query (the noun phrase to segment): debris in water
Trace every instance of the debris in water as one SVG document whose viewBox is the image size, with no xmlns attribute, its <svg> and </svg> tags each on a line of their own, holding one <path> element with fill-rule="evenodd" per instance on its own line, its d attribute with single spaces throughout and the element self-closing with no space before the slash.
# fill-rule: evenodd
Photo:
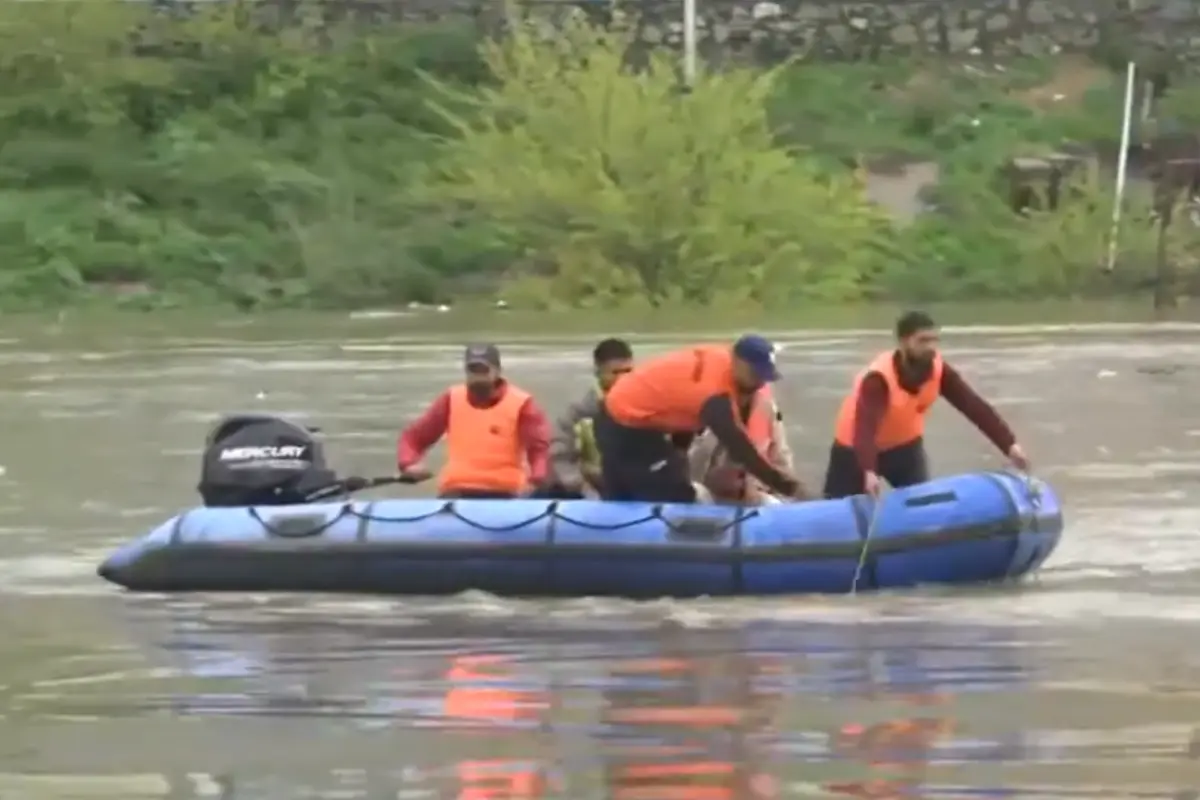
<svg viewBox="0 0 1200 800">
<path fill-rule="evenodd" d="M 1157 365 L 1140 366 L 1136 368 L 1136 371 L 1142 374 L 1153 375 L 1173 375 L 1182 369 L 1181 365 L 1175 364 L 1161 364 Z"/>
</svg>

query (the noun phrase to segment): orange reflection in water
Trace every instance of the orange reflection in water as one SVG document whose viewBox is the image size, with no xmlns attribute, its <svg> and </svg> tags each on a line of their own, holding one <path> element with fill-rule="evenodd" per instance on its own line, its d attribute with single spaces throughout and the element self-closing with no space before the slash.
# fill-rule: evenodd
<svg viewBox="0 0 1200 800">
<path fill-rule="evenodd" d="M 890 775 L 861 781 L 829 783 L 824 786 L 827 790 L 840 796 L 877 800 L 910 800 L 921 795 L 921 789 L 932 754 L 939 741 L 953 735 L 956 725 L 952 718 L 937 716 L 895 718 L 869 726 L 851 723 L 842 727 L 833 741 L 834 751 L 844 757 L 864 762 L 873 770 L 889 771 Z M 906 698 L 922 705 L 941 703 L 946 700 L 940 694 Z"/>
<path fill-rule="evenodd" d="M 444 698 L 442 713 L 449 720 L 461 722 L 498 723 L 525 721 L 537 722 L 550 704 L 543 692 L 513 688 L 507 684 L 513 682 L 513 673 L 506 657 L 497 655 L 473 655 L 454 657 L 444 677 L 449 687 Z"/>
<path fill-rule="evenodd" d="M 669 745 L 632 744 L 607 749 L 609 797 L 615 800 L 766 800 L 780 796 L 776 780 L 764 771 L 753 737 L 765 731 L 779 700 L 755 689 L 754 678 L 771 670 L 766 662 L 739 655 L 702 659 L 660 659 L 625 662 L 614 668 L 614 677 L 652 677 L 672 681 L 671 688 L 648 690 L 617 689 L 607 692 L 608 706 L 604 721 L 626 735 L 644 739 L 648 734 L 673 741 Z"/>
<path fill-rule="evenodd" d="M 460 800 L 522 800 L 545 797 L 546 781 L 541 769 L 537 765 L 526 766 L 510 760 L 484 760 L 480 761 L 462 761 L 457 766 L 457 775 L 460 788 L 456 797 Z"/>
<path fill-rule="evenodd" d="M 538 691 L 511 687 L 513 673 L 507 658 L 497 655 L 474 655 L 454 657 L 444 677 L 448 687 L 443 699 L 442 714 L 448 722 L 471 728 L 539 723 L 549 706 L 547 695 Z M 541 765 L 535 760 L 486 759 L 459 762 L 456 767 L 458 789 L 457 800 L 527 800 L 546 796 L 547 780 Z"/>
</svg>

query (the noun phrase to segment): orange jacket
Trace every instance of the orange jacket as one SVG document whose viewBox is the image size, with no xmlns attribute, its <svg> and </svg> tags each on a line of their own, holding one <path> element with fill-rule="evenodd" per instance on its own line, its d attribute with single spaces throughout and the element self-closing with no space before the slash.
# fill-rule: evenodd
<svg viewBox="0 0 1200 800">
<path fill-rule="evenodd" d="M 470 403 L 466 387 L 459 385 L 450 390 L 450 420 L 447 436 L 447 461 L 439 476 L 439 492 L 443 493 L 458 490 L 480 490 L 519 493 L 528 486 L 528 473 L 520 434 L 521 412 L 529 397 L 528 393 L 509 385 L 502 399 L 495 405 L 485 409 L 477 408 Z"/>
<path fill-rule="evenodd" d="M 628 427 L 675 433 L 697 432 L 701 427 L 700 414 L 705 403 L 714 396 L 725 394 L 733 395 L 733 357 L 730 347 L 715 345 L 703 345 L 672 352 L 644 362 L 617 381 L 604 398 L 605 409 L 615 422 Z"/>
<path fill-rule="evenodd" d="M 852 390 L 842 403 L 836 422 L 835 442 L 853 448 L 858 398 L 862 383 L 868 374 L 875 373 L 880 375 L 888 385 L 888 407 L 876 435 L 876 445 L 879 450 L 886 450 L 910 443 L 923 436 L 927 412 L 940 395 L 944 364 L 940 354 L 936 355 L 930 376 L 914 395 L 901 387 L 894 363 L 894 351 L 888 351 L 877 356 L 864 371 L 857 376 Z"/>
</svg>

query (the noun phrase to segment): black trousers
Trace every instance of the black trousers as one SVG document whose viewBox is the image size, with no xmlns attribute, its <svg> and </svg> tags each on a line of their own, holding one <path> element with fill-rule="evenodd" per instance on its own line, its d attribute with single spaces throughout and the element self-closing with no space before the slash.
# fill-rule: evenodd
<svg viewBox="0 0 1200 800">
<path fill-rule="evenodd" d="M 528 498 L 535 499 L 559 500 L 582 499 L 586 496 L 581 492 L 577 492 L 557 484 L 551 484 L 538 488 L 528 494 Z M 519 496 L 509 492 L 465 489 L 463 490 L 455 490 L 440 494 L 439 499 L 512 499 Z"/>
<path fill-rule="evenodd" d="M 567 500 L 584 499 L 586 496 L 583 492 L 568 488 L 557 482 L 552 482 L 544 486 L 540 487 L 530 494 L 531 498 L 551 500 Z"/>
<path fill-rule="evenodd" d="M 450 490 L 439 494 L 438 499 L 512 499 L 518 497 L 516 493 L 491 490 L 461 489 L 463 490 Z"/>
<path fill-rule="evenodd" d="M 686 453 L 673 444 L 669 435 L 661 431 L 631 428 L 615 422 L 602 406 L 594 421 L 597 448 L 601 454 L 604 489 L 603 500 L 636 501 L 655 503 L 691 503 L 696 501 L 696 493 L 691 481 L 689 460 Z"/>
<path fill-rule="evenodd" d="M 911 442 L 878 452 L 877 473 L 891 485 L 898 488 L 922 483 L 930 479 L 927 457 L 922 437 Z M 824 496 L 829 499 L 842 498 L 864 493 L 864 475 L 852 448 L 835 442 L 831 447 L 824 485 Z"/>
</svg>

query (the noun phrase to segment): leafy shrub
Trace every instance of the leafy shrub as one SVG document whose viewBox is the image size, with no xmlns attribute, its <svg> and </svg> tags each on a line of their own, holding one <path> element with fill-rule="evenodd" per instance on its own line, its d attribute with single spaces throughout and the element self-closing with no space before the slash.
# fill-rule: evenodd
<svg viewBox="0 0 1200 800">
<path fill-rule="evenodd" d="M 198 292 L 238 304 L 340 304 L 384 298 L 429 299 L 441 289 L 414 251 L 416 237 L 428 241 L 437 220 L 421 219 L 415 236 L 406 189 L 429 156 L 429 136 L 440 131 L 440 118 L 429 109 L 422 70 L 433 70 L 449 83 L 475 83 L 484 76 L 470 26 L 381 25 L 367 29 L 319 23 L 310 14 L 281 27 L 249 16 L 244 4 L 204 3 L 187 15 L 156 13 L 149 3 L 97 2 L 0 6 L 0 177 L 0 224 L 9 234 L 0 245 L 0 280 L 7 303 L 57 302 L 92 287 L 136 282 L 165 295 L 196 296 Z"/>
<path fill-rule="evenodd" d="M 1145 286 L 1153 273 L 1156 233 L 1150 199 L 1135 192 L 1127 197 L 1119 233 L 1119 270 L 1112 275 L 1103 270 L 1112 233 L 1113 194 L 1109 185 L 1100 183 L 1094 175 L 1084 175 L 1069 183 L 1057 210 L 1030 210 L 1018 216 L 993 192 L 976 187 L 964 214 L 927 216 L 902 232 L 897 249 L 905 255 L 880 277 L 880 285 L 893 297 L 927 300 L 988 297 L 1043 298 L 1101 294 Z M 956 196 L 959 201 L 971 196 L 969 188 L 959 186 Z"/>
<path fill-rule="evenodd" d="M 788 65 L 767 73 L 738 70 L 703 75 L 690 92 L 680 92 L 673 55 L 659 52 L 636 74 L 626 67 L 627 36 L 573 19 L 558 33 L 529 26 L 481 49 L 473 22 L 327 22 L 319 4 L 304 5 L 287 21 L 270 19 L 267 4 L 199 3 L 188 13 L 159 10 L 156 3 L 95 2 L 4 3 L 0 16 L 0 305 L 53 305 L 132 285 L 149 289 L 147 302 L 314 306 L 441 300 L 458 293 L 503 291 L 511 302 L 537 307 L 838 301 L 880 296 L 919 299 L 1064 295 L 1119 290 L 1146 282 L 1153 259 L 1153 232 L 1145 199 L 1132 198 L 1122 236 L 1122 271 L 1101 275 L 1112 194 L 1102 182 L 1085 180 L 1061 211 L 1015 216 L 992 187 L 995 168 L 1014 155 L 1053 149 L 1062 139 L 1113 139 L 1119 122 L 1121 81 L 1101 81 L 1076 105 L 1033 107 L 1020 94 L 1048 80 L 1054 65 L 1034 60 L 991 71 L 916 63 Z M 898 229 L 867 203 L 845 165 L 866 156 L 896 152 L 938 161 L 940 212 Z M 1161 116 L 1183 126 L 1195 118 L 1194 90 L 1180 83 L 1166 99 Z M 1198 263 L 1191 227 L 1180 225 L 1170 249 L 1184 264 Z"/>
<path fill-rule="evenodd" d="M 552 39 L 541 38 L 532 27 L 515 30 L 505 41 L 486 45 L 483 56 L 494 77 L 493 85 L 471 95 L 446 89 L 445 96 L 470 112 L 443 109 L 443 118 L 455 129 L 427 183 L 427 199 L 438 204 L 452 203 L 499 224 L 509 240 L 527 254 L 517 299 L 537 304 L 610 305 L 638 298 L 653 305 L 741 300 L 767 304 L 805 298 L 852 299 L 860 295 L 862 278 L 878 263 L 877 240 L 887 227 L 848 177 L 821 173 L 810 159 L 798 158 L 774 141 L 766 106 L 779 72 L 756 73 L 741 69 L 703 75 L 688 92 L 681 91 L 670 54 L 653 54 L 644 70 L 628 70 L 624 57 L 631 40 L 620 32 L 598 29 L 575 17 Z"/>
</svg>

